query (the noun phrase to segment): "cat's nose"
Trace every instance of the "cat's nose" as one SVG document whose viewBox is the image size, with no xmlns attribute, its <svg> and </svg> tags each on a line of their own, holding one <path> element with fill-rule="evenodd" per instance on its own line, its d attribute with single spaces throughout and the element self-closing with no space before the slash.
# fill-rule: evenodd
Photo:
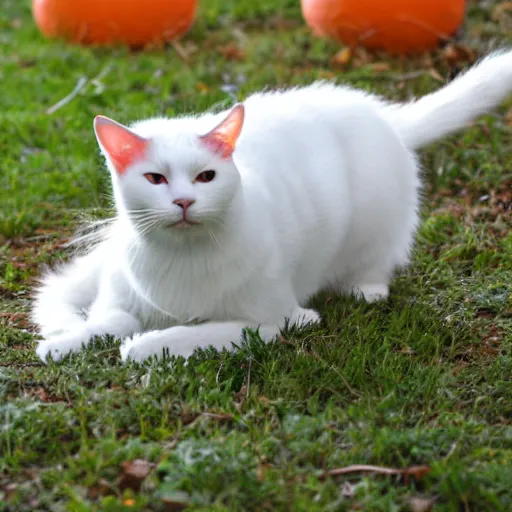
<svg viewBox="0 0 512 512">
<path fill-rule="evenodd" d="M 195 200 L 187 199 L 176 199 L 173 203 L 179 206 L 186 212 L 186 211 L 191 205 L 195 203 Z"/>
</svg>

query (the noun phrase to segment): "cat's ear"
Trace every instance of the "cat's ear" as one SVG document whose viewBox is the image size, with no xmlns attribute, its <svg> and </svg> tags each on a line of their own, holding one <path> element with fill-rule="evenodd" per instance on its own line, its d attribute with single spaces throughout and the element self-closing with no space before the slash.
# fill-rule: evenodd
<svg viewBox="0 0 512 512">
<path fill-rule="evenodd" d="M 124 126 L 104 116 L 96 116 L 94 120 L 94 129 L 98 141 L 119 174 L 123 174 L 130 165 L 143 157 L 148 144 L 148 140 L 137 135 Z"/>
<path fill-rule="evenodd" d="M 206 134 L 201 136 L 200 140 L 206 144 L 210 149 L 224 158 L 231 157 L 242 129 L 244 118 L 244 107 L 242 103 L 235 105 L 225 119 L 212 130 Z"/>
</svg>

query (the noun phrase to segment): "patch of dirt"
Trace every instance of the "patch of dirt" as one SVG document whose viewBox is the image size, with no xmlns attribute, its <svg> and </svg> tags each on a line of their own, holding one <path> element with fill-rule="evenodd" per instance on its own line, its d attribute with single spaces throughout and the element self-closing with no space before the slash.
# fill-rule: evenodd
<svg viewBox="0 0 512 512">
<path fill-rule="evenodd" d="M 25 329 L 31 331 L 35 331 L 35 326 L 29 321 L 29 317 L 28 313 L 24 312 L 0 312 L 0 323 L 5 323 L 6 326 L 10 328 Z"/>
<path fill-rule="evenodd" d="M 30 237 L 9 239 L 0 248 L 0 275 L 6 276 L 0 287 L 0 298 L 11 301 L 19 299 L 18 293 L 28 287 L 34 286 L 36 277 L 40 274 L 40 267 L 46 263 L 51 263 L 57 252 L 62 251 L 69 238 L 61 232 L 39 229 L 35 235 Z"/>
<path fill-rule="evenodd" d="M 502 238 L 509 234 L 512 225 L 512 181 L 505 181 L 499 189 L 493 189 L 487 190 L 462 188 L 456 199 L 452 190 L 441 190 L 437 192 L 440 197 L 440 206 L 436 209 L 432 211 L 432 215 L 448 213 L 468 226 L 474 225 L 475 222 L 485 222 L 489 227 L 489 234 L 497 238 Z"/>
<path fill-rule="evenodd" d="M 495 325 L 486 325 L 475 329 L 475 333 L 481 342 L 471 343 L 465 346 L 463 350 L 457 354 L 455 358 L 457 365 L 454 371 L 456 375 L 463 369 L 469 365 L 474 364 L 480 365 L 486 360 L 493 360 L 502 353 L 501 343 L 504 337 L 504 331 L 499 327 Z"/>
<path fill-rule="evenodd" d="M 23 392 L 24 396 L 34 398 L 42 402 L 47 403 L 53 403 L 62 402 L 70 405 L 68 400 L 61 396 L 50 393 L 46 390 L 44 386 L 40 385 L 33 386 L 23 386 Z"/>
</svg>

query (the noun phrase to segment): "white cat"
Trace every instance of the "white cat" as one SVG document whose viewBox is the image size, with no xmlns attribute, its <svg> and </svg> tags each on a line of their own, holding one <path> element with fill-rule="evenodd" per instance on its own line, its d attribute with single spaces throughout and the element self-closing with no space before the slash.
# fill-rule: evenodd
<svg viewBox="0 0 512 512">
<path fill-rule="evenodd" d="M 175 119 L 151 119 L 134 124 L 130 129 L 104 117 L 95 118 L 94 129 L 112 177 L 117 215 L 102 241 L 58 270 L 45 276 L 34 303 L 33 318 L 43 337 L 36 350 L 40 357 L 57 359 L 86 345 L 93 337 L 110 334 L 122 339 L 121 358 L 140 361 L 155 353 L 188 356 L 198 347 L 231 348 L 246 327 L 258 328 L 264 340 L 273 339 L 286 324 L 299 326 L 320 321 L 318 312 L 304 307 L 310 297 L 322 289 L 356 293 L 369 301 L 387 297 L 393 270 L 406 264 L 417 225 L 420 181 L 414 150 L 464 126 L 467 122 L 498 104 L 512 89 L 512 52 L 495 53 L 439 91 L 410 104 L 390 104 L 364 92 L 324 83 L 283 91 L 254 94 L 228 112 Z"/>
</svg>

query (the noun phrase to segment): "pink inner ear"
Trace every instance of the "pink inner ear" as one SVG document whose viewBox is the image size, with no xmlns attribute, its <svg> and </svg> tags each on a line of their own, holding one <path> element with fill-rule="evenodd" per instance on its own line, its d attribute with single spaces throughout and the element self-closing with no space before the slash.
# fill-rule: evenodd
<svg viewBox="0 0 512 512">
<path fill-rule="evenodd" d="M 244 108 L 243 104 L 237 104 L 223 121 L 211 131 L 199 138 L 214 152 L 225 158 L 231 157 L 242 129 L 244 118 Z"/>
<path fill-rule="evenodd" d="M 97 138 L 103 148 L 119 174 L 123 174 L 129 166 L 139 159 L 143 157 L 148 144 L 147 140 L 135 134 L 122 125 L 110 119 L 103 116 L 96 116 L 94 123 L 94 127 Z"/>
</svg>

